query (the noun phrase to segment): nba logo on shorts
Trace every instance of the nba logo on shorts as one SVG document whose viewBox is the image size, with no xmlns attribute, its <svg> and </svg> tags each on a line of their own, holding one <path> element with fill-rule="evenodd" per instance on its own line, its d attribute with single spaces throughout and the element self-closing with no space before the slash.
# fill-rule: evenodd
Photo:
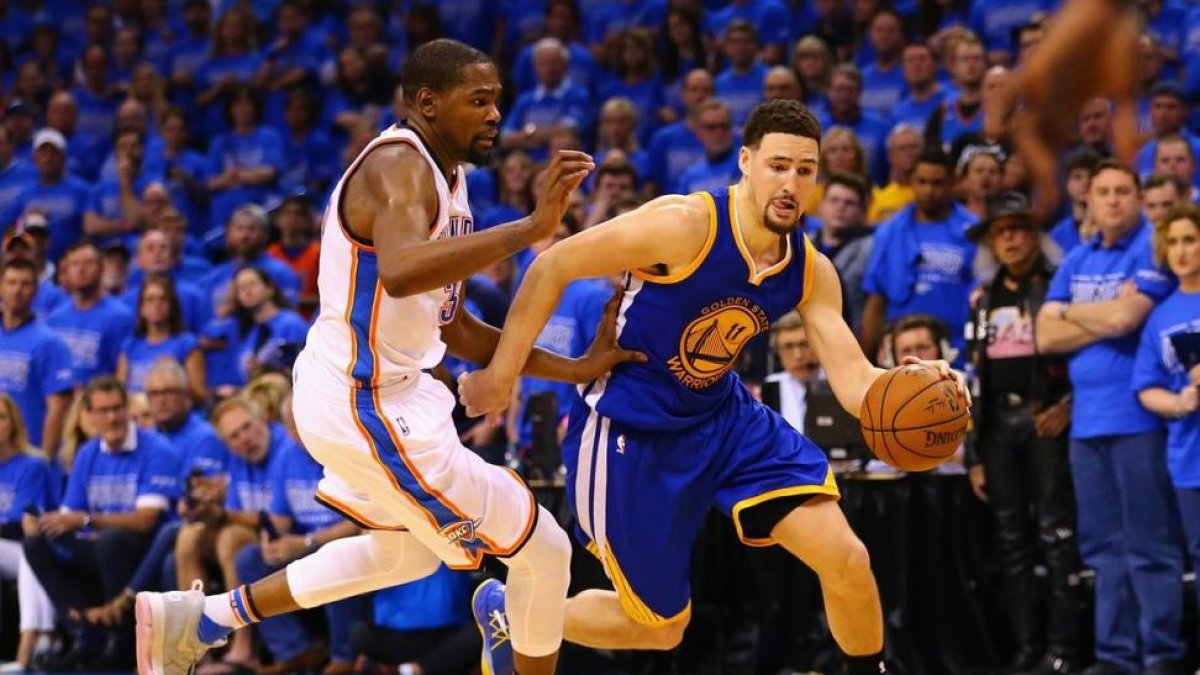
<svg viewBox="0 0 1200 675">
<path fill-rule="evenodd" d="M 405 420 L 402 416 L 397 416 L 395 419 L 398 428 L 403 436 L 410 436 L 411 431 L 407 424 Z"/>
</svg>

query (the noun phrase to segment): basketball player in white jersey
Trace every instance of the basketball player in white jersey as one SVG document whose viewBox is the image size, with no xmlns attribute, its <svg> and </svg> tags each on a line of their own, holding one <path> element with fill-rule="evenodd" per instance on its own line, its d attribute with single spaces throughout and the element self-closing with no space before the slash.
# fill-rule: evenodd
<svg viewBox="0 0 1200 675">
<path fill-rule="evenodd" d="M 438 364 L 446 351 L 485 365 L 494 352 L 500 333 L 461 309 L 463 279 L 553 233 L 567 207 L 569 196 L 593 167 L 590 156 L 564 151 L 552 159 L 538 188 L 538 205 L 528 218 L 473 234 L 462 162 L 482 163 L 496 140 L 500 118 L 496 105 L 501 89 L 495 65 L 480 51 L 451 40 L 436 40 L 416 49 L 405 65 L 401 78 L 410 113 L 407 127 L 392 127 L 373 140 L 350 166 L 332 194 L 323 227 L 319 282 L 321 313 L 295 366 L 294 414 L 306 449 L 326 468 L 316 498 L 364 527 L 366 535 L 330 542 L 310 541 L 313 552 L 263 580 L 206 598 L 201 591 L 139 594 L 136 602 L 138 671 L 144 675 L 184 675 L 210 647 L 222 644 L 231 631 L 272 616 L 419 579 L 433 573 L 442 562 L 456 569 L 477 569 L 485 555 L 500 556 L 509 567 L 506 622 L 489 630 L 505 632 L 516 654 L 504 663 L 493 663 L 485 650 L 484 671 L 536 675 L 553 674 L 562 637 L 563 607 L 569 580 L 569 539 L 514 472 L 487 463 L 461 444 L 450 417 L 455 397 L 424 371 Z M 591 351 L 578 361 L 539 352 L 525 372 L 536 377 L 583 383 L 638 355 L 617 349 L 612 325 L 617 305 L 613 303 Z"/>
</svg>

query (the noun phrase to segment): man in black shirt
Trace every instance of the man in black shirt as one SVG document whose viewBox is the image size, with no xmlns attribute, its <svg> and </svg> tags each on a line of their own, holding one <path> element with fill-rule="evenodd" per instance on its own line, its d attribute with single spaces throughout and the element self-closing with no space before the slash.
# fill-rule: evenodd
<svg viewBox="0 0 1200 675">
<path fill-rule="evenodd" d="M 979 375 L 976 412 L 976 457 L 968 457 L 972 485 L 978 496 L 989 504 L 996 518 L 999 550 L 1006 583 L 1005 593 L 1017 651 L 1006 673 L 1049 675 L 1073 671 L 1078 653 L 1080 606 L 1068 579 L 1080 569 L 1074 531 L 1075 516 L 1066 431 L 1070 416 L 1070 390 L 1064 359 L 1038 353 L 1034 333 L 1035 318 L 1055 269 L 1041 250 L 1046 235 L 1033 223 L 1027 199 L 1017 192 L 1008 192 L 989 200 L 986 218 L 968 230 L 968 236 L 981 243 L 981 256 L 993 256 L 999 269 L 974 302 L 968 331 L 970 359 Z M 1049 570 L 1046 617 L 1042 617 L 1033 568 L 1040 557 Z"/>
</svg>

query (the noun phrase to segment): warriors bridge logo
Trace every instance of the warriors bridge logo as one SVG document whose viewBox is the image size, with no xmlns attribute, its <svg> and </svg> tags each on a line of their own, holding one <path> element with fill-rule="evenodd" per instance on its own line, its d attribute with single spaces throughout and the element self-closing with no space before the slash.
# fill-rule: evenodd
<svg viewBox="0 0 1200 675">
<path fill-rule="evenodd" d="M 713 385 L 735 366 L 740 352 L 751 339 L 768 328 L 769 320 L 764 310 L 748 299 L 741 297 L 732 297 L 709 305 L 702 310 L 701 315 L 689 323 L 683 330 L 680 338 L 678 355 L 670 358 L 667 365 L 684 386 L 693 389 L 702 389 Z"/>
</svg>

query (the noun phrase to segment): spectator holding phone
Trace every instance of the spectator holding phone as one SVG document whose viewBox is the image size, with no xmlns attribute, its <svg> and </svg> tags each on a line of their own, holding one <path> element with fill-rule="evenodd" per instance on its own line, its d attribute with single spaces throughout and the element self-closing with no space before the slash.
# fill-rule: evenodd
<svg viewBox="0 0 1200 675">
<path fill-rule="evenodd" d="M 1200 558 L 1200 415 L 1197 411 L 1200 397 L 1200 206 L 1186 205 L 1171 210 L 1154 226 L 1153 241 L 1156 257 L 1178 277 L 1180 287 L 1152 311 L 1142 332 L 1133 373 L 1133 387 L 1144 407 L 1167 420 L 1167 462 L 1177 497 L 1187 544 L 1194 566 Z"/>
</svg>

